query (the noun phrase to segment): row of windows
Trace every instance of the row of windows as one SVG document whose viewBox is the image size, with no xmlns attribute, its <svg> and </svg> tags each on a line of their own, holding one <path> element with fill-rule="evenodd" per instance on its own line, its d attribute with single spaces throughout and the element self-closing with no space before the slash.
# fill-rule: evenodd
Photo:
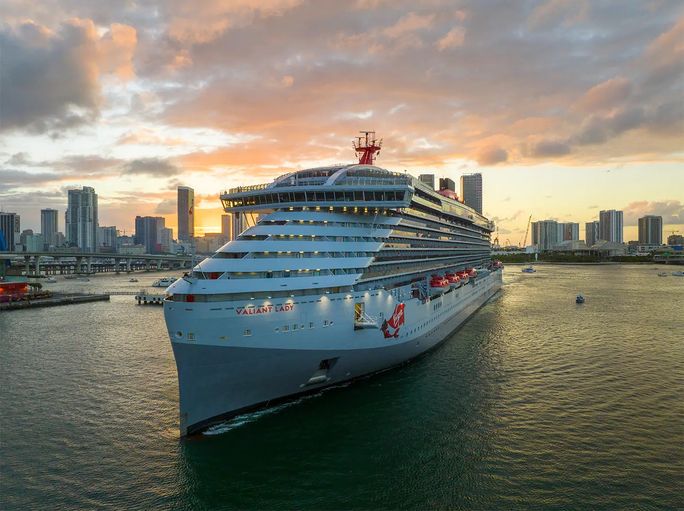
<svg viewBox="0 0 684 511">
<path fill-rule="evenodd" d="M 246 272 L 213 272 L 193 271 L 191 277 L 203 280 L 232 279 L 252 279 L 275 278 L 305 277 L 320 276 L 333 276 L 353 274 L 361 274 L 366 268 L 335 268 L 331 269 L 304 269 L 276 271 Z"/>
<path fill-rule="evenodd" d="M 405 191 L 396 191 L 392 190 L 382 191 L 375 191 L 363 190 L 361 191 L 306 191 L 271 193 L 261 193 L 239 198 L 229 199 L 222 199 L 224 208 L 265 205 L 311 202 L 385 202 L 392 201 L 397 202 L 404 201 Z"/>
</svg>

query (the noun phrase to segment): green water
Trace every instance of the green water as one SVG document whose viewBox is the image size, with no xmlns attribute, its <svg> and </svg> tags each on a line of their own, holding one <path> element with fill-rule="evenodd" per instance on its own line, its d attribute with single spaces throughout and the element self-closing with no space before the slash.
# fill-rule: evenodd
<svg viewBox="0 0 684 511">
<path fill-rule="evenodd" d="M 684 509 L 684 277 L 657 277 L 655 266 L 539 266 L 536 275 L 520 274 L 520 267 L 507 267 L 503 291 L 442 346 L 410 365 L 267 412 L 250 415 L 223 425 L 212 434 L 180 442 L 177 431 L 177 394 L 174 364 L 160 308 L 135 306 L 131 296 L 116 296 L 109 302 L 0 313 L 0 509 L 642 509 Z M 140 277 L 141 283 L 128 283 L 126 277 L 104 276 L 87 283 L 61 282 L 51 287 L 136 290 L 156 277 Z M 578 291 L 588 297 L 584 306 L 573 303 Z"/>
</svg>

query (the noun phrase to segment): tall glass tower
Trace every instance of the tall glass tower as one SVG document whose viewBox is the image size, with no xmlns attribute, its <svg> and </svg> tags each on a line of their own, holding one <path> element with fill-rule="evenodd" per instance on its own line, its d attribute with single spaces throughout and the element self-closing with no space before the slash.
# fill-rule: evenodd
<svg viewBox="0 0 684 511">
<path fill-rule="evenodd" d="M 194 236 L 194 191 L 191 187 L 179 186 L 177 190 L 178 230 L 178 241 L 190 241 Z"/>
</svg>

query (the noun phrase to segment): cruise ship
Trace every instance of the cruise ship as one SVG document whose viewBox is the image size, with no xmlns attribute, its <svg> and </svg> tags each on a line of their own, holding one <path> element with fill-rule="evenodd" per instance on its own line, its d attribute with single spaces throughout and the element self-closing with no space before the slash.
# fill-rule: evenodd
<svg viewBox="0 0 684 511">
<path fill-rule="evenodd" d="M 193 434 L 227 418 L 390 368 L 420 355 L 450 336 L 465 320 L 497 293 L 502 284 L 502 266 L 491 262 L 490 241 L 493 223 L 463 203 L 450 190 L 439 192 L 409 174 L 388 171 L 373 164 L 382 145 L 373 132 L 362 132 L 353 145 L 359 157 L 358 163 L 315 168 L 288 173 L 267 184 L 234 188 L 221 194 L 222 206 L 240 229 L 240 234 L 166 289 L 164 313 L 178 371 L 181 436 Z"/>
</svg>

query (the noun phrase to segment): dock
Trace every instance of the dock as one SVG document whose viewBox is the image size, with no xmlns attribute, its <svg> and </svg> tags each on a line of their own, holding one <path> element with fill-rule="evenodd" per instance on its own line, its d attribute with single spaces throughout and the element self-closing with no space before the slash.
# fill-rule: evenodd
<svg viewBox="0 0 684 511">
<path fill-rule="evenodd" d="M 84 303 L 99 301 L 106 301 L 110 300 L 110 294 L 63 294 L 53 293 L 50 297 L 30 299 L 3 303 L 0 303 L 0 311 L 14 310 L 65 305 Z"/>
<path fill-rule="evenodd" d="M 164 294 L 155 293 L 151 293 L 145 290 L 142 290 L 134 295 L 138 305 L 163 305 L 163 301 L 165 296 Z"/>
</svg>

